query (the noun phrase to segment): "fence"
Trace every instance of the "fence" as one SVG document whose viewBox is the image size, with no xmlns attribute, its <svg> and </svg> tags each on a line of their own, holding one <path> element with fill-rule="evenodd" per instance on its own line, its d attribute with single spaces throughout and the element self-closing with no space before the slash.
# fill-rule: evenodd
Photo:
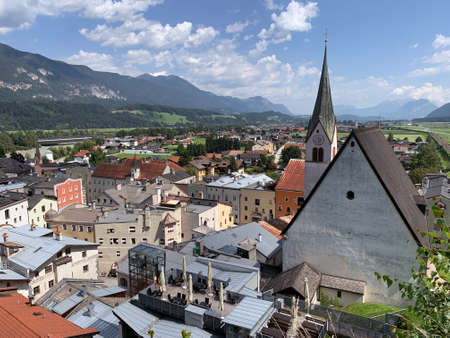
<svg viewBox="0 0 450 338">
<path fill-rule="evenodd" d="M 315 304 L 312 304 L 308 312 L 313 315 L 319 316 L 327 320 L 328 327 L 328 331 L 336 334 L 351 337 L 394 337 L 391 327 L 396 325 L 398 321 L 398 316 L 391 314 L 386 314 L 384 322 L 377 320 L 330 308 Z M 269 295 L 263 295 L 263 299 L 272 301 L 276 301 L 277 298 L 281 298 L 287 307 L 291 307 L 291 298 L 285 297 L 276 297 Z M 299 299 L 299 310 L 303 312 L 307 312 L 307 309 L 305 301 Z"/>
</svg>

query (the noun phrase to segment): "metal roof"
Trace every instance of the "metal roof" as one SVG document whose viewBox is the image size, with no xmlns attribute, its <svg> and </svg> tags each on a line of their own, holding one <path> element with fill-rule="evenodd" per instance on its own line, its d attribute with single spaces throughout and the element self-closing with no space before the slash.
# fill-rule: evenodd
<svg viewBox="0 0 450 338">
<path fill-rule="evenodd" d="M 88 311 L 88 307 L 86 306 L 76 313 L 68 317 L 67 319 L 78 326 L 82 328 L 95 327 L 101 332 L 93 337 L 98 338 L 102 337 L 106 338 L 115 337 L 119 337 L 119 320 L 113 313 L 113 308 L 99 301 L 94 300 L 91 304 L 92 308 L 91 316 L 89 316 Z"/>
<path fill-rule="evenodd" d="M 29 231 L 30 225 L 25 225 L 17 228 L 3 228 L 0 233 L 8 233 L 8 241 L 20 244 L 24 246 L 21 250 L 8 258 L 8 260 L 26 269 L 36 270 L 37 269 L 64 248 L 68 246 L 96 246 L 98 244 L 62 236 L 61 240 L 57 240 L 50 236 L 43 236 L 47 229 L 42 228 L 37 228 L 33 231 Z M 39 234 L 43 234 L 40 237 Z"/>
<path fill-rule="evenodd" d="M 109 287 L 91 291 L 88 293 L 96 297 L 104 297 L 127 291 L 123 288 L 118 286 L 112 286 L 114 287 Z"/>
<path fill-rule="evenodd" d="M 274 310 L 272 302 L 267 301 L 250 297 L 244 297 L 242 301 L 224 318 L 223 322 L 231 325 L 240 327 L 245 328 L 251 330 L 258 326 L 258 324 L 263 324 L 264 319 Z"/>
<path fill-rule="evenodd" d="M 208 187 L 218 187 L 234 189 L 240 189 L 260 182 L 262 186 L 275 182 L 271 178 L 264 174 L 251 175 L 243 173 L 245 174 L 241 174 L 233 176 L 226 176 L 222 177 L 215 181 L 207 184 Z"/>
<path fill-rule="evenodd" d="M 194 305 L 190 304 L 185 308 L 185 311 L 193 313 L 199 315 L 203 315 L 207 310 L 207 309 L 199 307 Z"/>
<path fill-rule="evenodd" d="M 4 281 L 21 280 L 27 280 L 27 278 L 9 269 L 0 269 L 0 281 Z"/>
<path fill-rule="evenodd" d="M 190 204 L 186 207 L 186 211 L 189 212 L 196 213 L 200 214 L 217 206 L 215 205 L 210 206 L 208 205 L 202 205 L 194 204 Z"/>
<path fill-rule="evenodd" d="M 256 249 L 266 257 L 269 258 L 278 250 L 281 244 L 276 236 L 275 236 L 258 223 L 253 222 L 247 224 L 234 227 L 221 231 L 208 234 L 201 239 L 204 245 L 209 249 L 217 250 L 227 245 L 237 246 L 238 243 L 248 238 L 259 240 L 259 234 L 261 234 L 262 242 L 257 241 Z"/>
<path fill-rule="evenodd" d="M 52 311 L 60 315 L 62 315 L 68 311 L 72 309 L 86 299 L 87 297 L 86 293 L 84 293 L 80 291 L 70 296 L 54 306 L 53 305 Z"/>
<path fill-rule="evenodd" d="M 30 226 L 25 225 L 20 227 L 14 228 L 14 232 L 21 234 L 31 237 L 40 237 L 48 235 L 54 232 L 52 229 L 44 228 L 45 227 L 35 226 L 32 231 Z"/>
</svg>

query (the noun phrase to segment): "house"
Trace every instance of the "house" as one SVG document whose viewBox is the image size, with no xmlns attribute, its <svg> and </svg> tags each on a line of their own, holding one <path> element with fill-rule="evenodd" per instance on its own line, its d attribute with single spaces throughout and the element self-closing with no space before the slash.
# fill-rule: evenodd
<svg viewBox="0 0 450 338">
<path fill-rule="evenodd" d="M 263 154 L 264 156 L 268 154 L 267 150 L 253 150 L 251 151 L 245 151 L 245 152 L 238 155 L 237 156 L 238 159 L 243 161 L 244 164 L 248 166 L 255 165 Z"/>
<path fill-rule="evenodd" d="M 436 197 L 445 197 L 446 199 L 450 199 L 450 189 L 449 178 L 444 174 L 426 174 L 422 181 L 422 189 L 425 199 Z"/>
<path fill-rule="evenodd" d="M 257 184 L 264 186 L 270 183 L 274 183 L 273 180 L 264 174 L 253 175 L 233 173 L 231 176 L 224 176 L 206 185 L 206 193 L 205 198 L 232 204 L 234 216 L 234 220 L 236 224 L 241 224 L 243 221 L 240 216 L 240 207 L 241 189 Z"/>
<path fill-rule="evenodd" d="M 10 191 L 0 193 L 0 223 L 1 225 L 5 224 L 15 226 L 20 226 L 28 224 L 28 203 L 27 196 L 23 194 Z"/>
<path fill-rule="evenodd" d="M 293 215 L 298 211 L 304 200 L 304 190 L 305 168 L 305 160 L 291 159 L 285 169 L 275 188 L 275 198 L 276 202 L 275 215 L 276 218 L 289 215 Z"/>
<path fill-rule="evenodd" d="M 81 150 L 76 153 L 75 153 L 73 157 L 74 157 L 74 161 L 78 163 L 89 163 L 90 153 L 90 151 L 88 150 Z"/>
<path fill-rule="evenodd" d="M 252 151 L 267 151 L 268 154 L 272 154 L 274 151 L 274 145 L 271 141 L 265 140 L 257 140 L 253 146 L 252 147 Z"/>
<path fill-rule="evenodd" d="M 65 278 L 88 279 L 97 279 L 97 244 L 89 242 L 78 240 L 63 236 L 58 232 L 54 234 L 52 230 L 34 226 L 26 225 L 19 227 L 3 227 L 1 231 L 3 239 L 0 243 L 0 254 L 2 262 L 7 265 L 7 269 L 20 275 L 27 279 L 27 285 L 25 289 L 21 287 L 18 292 L 28 297 L 30 289 L 32 292 L 33 300 L 36 301 L 50 289 Z"/>
<path fill-rule="evenodd" d="M 270 221 L 274 219 L 275 213 L 276 203 L 274 187 L 272 182 L 266 185 L 263 185 L 258 182 L 241 189 L 240 200 L 240 215 L 241 223 L 243 224 L 251 222 L 257 222 L 262 220 L 266 221 Z"/>
<path fill-rule="evenodd" d="M 5 158 L 7 157 L 3 158 L 0 158 L 0 173 L 3 173 L 3 175 L 9 178 L 16 177 L 29 174 L 32 172 L 32 168 L 28 165 L 24 163 L 22 163 L 11 158 Z"/>
<path fill-rule="evenodd" d="M 81 328 L 60 316 L 49 311 L 39 306 L 30 306 L 30 299 L 18 293 L 12 287 L 5 290 L 0 290 L 0 296 L 2 301 L 0 303 L 0 310 L 2 314 L 2 319 L 5 323 L 1 329 L 1 335 L 5 337 L 91 337 L 96 336 L 100 331 L 93 327 Z"/>
<path fill-rule="evenodd" d="M 196 159 L 189 162 L 188 167 L 192 168 L 194 172 L 197 182 L 198 182 L 202 181 L 205 176 L 210 175 L 214 175 L 215 171 L 216 163 L 207 159 Z"/>
<path fill-rule="evenodd" d="M 353 130 L 343 147 L 317 183 L 292 221 L 283 231 L 283 271 L 287 271 L 304 262 L 309 264 L 322 274 L 365 282 L 363 301 L 393 304 L 404 304 L 397 288 L 386 288 L 385 284 L 377 279 L 374 272 L 409 281 L 411 268 L 416 264 L 416 250 L 418 246 L 427 246 L 429 242 L 427 237 L 421 237 L 418 232 L 428 232 L 423 206 L 418 206 L 419 197 L 417 191 L 380 130 L 375 128 Z M 336 290 L 335 297 L 338 301 L 343 290 Z"/>
<path fill-rule="evenodd" d="M 67 178 L 64 176 L 57 176 L 52 178 L 48 178 L 43 182 L 35 184 L 33 187 L 34 194 L 46 196 L 52 198 L 56 198 L 57 204 L 58 209 L 62 209 L 73 204 L 81 204 L 85 203 L 83 192 L 83 186 L 81 177 L 77 179 Z"/>
<path fill-rule="evenodd" d="M 28 224 L 33 224 L 37 226 L 45 228 L 47 224 L 46 221 L 46 214 L 52 209 L 54 213 L 58 211 L 57 200 L 53 198 L 40 195 L 33 195 L 28 198 Z"/>
<path fill-rule="evenodd" d="M 159 181 L 164 184 L 176 183 L 179 184 L 191 184 L 195 182 L 196 177 L 192 175 L 185 171 L 173 171 L 173 169 L 170 173 L 164 174 L 159 177 Z"/>
</svg>

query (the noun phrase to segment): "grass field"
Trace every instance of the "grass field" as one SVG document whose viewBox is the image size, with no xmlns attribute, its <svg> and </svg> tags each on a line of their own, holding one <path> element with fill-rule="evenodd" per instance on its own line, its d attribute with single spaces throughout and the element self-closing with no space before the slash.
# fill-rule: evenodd
<svg viewBox="0 0 450 338">
<path fill-rule="evenodd" d="M 158 155 L 140 154 L 136 154 L 136 157 L 144 159 L 150 158 L 154 156 L 165 159 L 169 159 L 170 158 L 174 156 L 172 154 L 162 155 Z M 134 154 L 118 153 L 120 154 L 113 154 L 116 156 L 120 159 L 126 159 L 124 158 L 134 157 Z"/>
<path fill-rule="evenodd" d="M 383 314 L 398 311 L 402 309 L 395 306 L 391 306 L 373 303 L 354 303 L 339 309 L 340 310 L 351 313 L 366 317 L 373 317 L 378 316 Z"/>
</svg>

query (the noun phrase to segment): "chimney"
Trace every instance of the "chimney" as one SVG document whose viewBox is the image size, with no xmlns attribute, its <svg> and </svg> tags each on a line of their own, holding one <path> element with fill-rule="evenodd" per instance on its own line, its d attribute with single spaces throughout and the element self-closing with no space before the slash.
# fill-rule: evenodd
<svg viewBox="0 0 450 338">
<path fill-rule="evenodd" d="M 258 242 L 260 242 L 261 244 L 262 240 L 262 236 L 260 232 L 258 235 Z"/>
<path fill-rule="evenodd" d="M 92 210 L 95 210 L 96 208 L 96 203 L 94 200 L 92 203 Z"/>
<path fill-rule="evenodd" d="M 87 316 L 91 317 L 95 315 L 94 308 L 94 307 L 93 303 L 89 303 L 87 307 Z"/>
<path fill-rule="evenodd" d="M 121 184 L 117 184 L 116 189 L 116 190 L 121 191 Z"/>
<path fill-rule="evenodd" d="M 30 228 L 31 231 L 34 231 L 35 229 L 35 224 L 33 223 L 31 223 Z"/>
<path fill-rule="evenodd" d="M 7 233 L 3 233 L 2 238 L 3 236 L 3 241 L 6 243 L 8 239 L 8 234 Z"/>
<path fill-rule="evenodd" d="M 58 230 L 57 229 L 54 233 L 54 236 L 55 240 L 61 241 L 62 239 L 62 235 L 60 231 Z"/>
</svg>

